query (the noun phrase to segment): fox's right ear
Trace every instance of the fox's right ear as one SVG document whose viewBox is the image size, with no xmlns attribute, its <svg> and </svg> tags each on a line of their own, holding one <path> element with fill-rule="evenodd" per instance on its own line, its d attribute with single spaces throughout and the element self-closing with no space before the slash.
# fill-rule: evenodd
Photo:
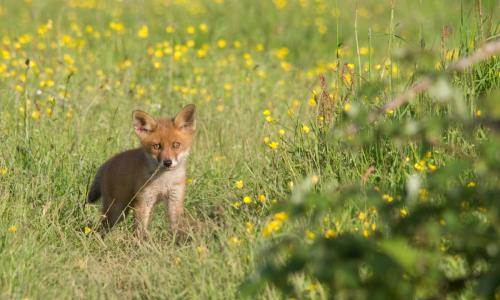
<svg viewBox="0 0 500 300">
<path fill-rule="evenodd" d="M 144 112 L 139 110 L 135 110 L 133 113 L 133 125 L 136 133 L 139 137 L 143 137 L 156 129 L 157 125 L 157 123 L 153 117 Z"/>
</svg>

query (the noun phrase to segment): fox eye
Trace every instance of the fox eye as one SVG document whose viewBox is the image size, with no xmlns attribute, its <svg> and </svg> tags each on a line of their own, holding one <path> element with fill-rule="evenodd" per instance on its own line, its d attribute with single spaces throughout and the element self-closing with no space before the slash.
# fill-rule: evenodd
<svg viewBox="0 0 500 300">
<path fill-rule="evenodd" d="M 174 142 L 172 145 L 172 146 L 174 149 L 178 149 L 180 147 L 180 143 L 178 142 Z"/>
<path fill-rule="evenodd" d="M 161 145 L 159 144 L 153 144 L 152 147 L 154 150 L 159 150 L 161 147 Z"/>
</svg>

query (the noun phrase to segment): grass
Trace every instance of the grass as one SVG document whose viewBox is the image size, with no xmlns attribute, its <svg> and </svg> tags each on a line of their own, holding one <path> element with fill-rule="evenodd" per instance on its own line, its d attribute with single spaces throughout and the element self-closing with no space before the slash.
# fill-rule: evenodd
<svg viewBox="0 0 500 300">
<path fill-rule="evenodd" d="M 145 3 L 125 1 L 8 1 L 0 3 L 0 105 L 0 281 L 0 298 L 12 299 L 77 298 L 177 298 L 230 299 L 239 297 L 240 283 L 253 271 L 261 249 L 270 238 L 261 233 L 272 216 L 273 202 L 287 201 L 292 186 L 297 186 L 304 177 L 316 175 L 319 179 L 318 190 L 328 191 L 357 182 L 372 164 L 377 168 L 369 182 L 395 197 L 404 178 L 429 148 L 415 143 L 402 146 L 395 141 L 381 140 L 377 148 L 346 151 L 341 138 L 327 134 L 321 144 L 316 117 L 321 89 L 318 75 L 325 74 L 329 92 L 334 98 L 335 123 L 358 105 L 376 109 L 415 80 L 420 72 L 431 70 L 454 59 L 453 50 L 464 56 L 489 36 L 497 35 L 498 4 L 494 1 L 482 1 L 481 19 L 474 3 L 451 1 L 262 1 L 149 1 Z M 171 116 L 187 102 L 198 106 L 198 130 L 189 164 L 189 179 L 186 209 L 193 222 L 191 243 L 176 245 L 169 234 L 163 206 L 157 207 L 152 224 L 152 239 L 144 242 L 133 238 L 130 217 L 104 239 L 84 230 L 98 223 L 99 207 L 83 205 L 88 186 L 98 166 L 114 153 L 139 145 L 131 127 L 131 111 L 138 108 L 159 116 Z M 456 80 L 466 98 L 468 115 L 478 114 L 475 96 L 499 88 L 498 59 Z M 366 203 L 349 202 L 333 213 L 335 221 L 329 225 L 337 231 L 363 231 L 358 212 L 367 210 Z M 443 114 L 427 96 L 421 96 L 408 106 L 387 114 L 387 121 Z M 458 129 L 447 131 L 447 146 L 457 152 L 431 148 L 436 166 L 462 153 L 475 153 Z M 396 61 L 392 54 L 401 48 L 420 49 L 444 55 L 409 63 Z M 296 278 L 306 298 L 327 298 L 326 294 L 312 292 L 307 278 Z M 367 86 L 381 82 L 391 87 L 365 94 Z M 281 298 L 278 292 L 268 287 L 259 296 L 263 298 Z M 452 28 L 447 36 L 442 35 L 443 25 Z M 246 195 L 252 198 L 250 206 L 241 201 Z M 237 180 L 244 181 L 241 189 L 234 187 Z M 257 201 L 262 194 L 266 201 Z"/>
</svg>

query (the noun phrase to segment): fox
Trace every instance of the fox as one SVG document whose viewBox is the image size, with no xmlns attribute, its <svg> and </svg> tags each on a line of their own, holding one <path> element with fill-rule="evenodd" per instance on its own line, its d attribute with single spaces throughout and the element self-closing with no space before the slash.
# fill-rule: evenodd
<svg viewBox="0 0 500 300">
<path fill-rule="evenodd" d="M 126 217 L 129 210 L 134 212 L 134 221 L 135 233 L 138 237 L 143 238 L 148 236 L 148 226 L 151 220 L 152 210 L 156 204 L 162 201 L 166 203 L 168 219 L 173 233 L 183 235 L 182 220 L 186 183 L 186 166 L 196 128 L 196 108 L 194 104 L 189 104 L 183 108 L 172 118 L 160 118 L 156 119 L 145 112 L 138 110 L 132 111 L 132 124 L 141 146 L 115 155 L 99 167 L 90 187 L 87 197 L 87 203 L 95 203 L 102 197 L 102 213 L 98 232 L 105 234 Z"/>
</svg>

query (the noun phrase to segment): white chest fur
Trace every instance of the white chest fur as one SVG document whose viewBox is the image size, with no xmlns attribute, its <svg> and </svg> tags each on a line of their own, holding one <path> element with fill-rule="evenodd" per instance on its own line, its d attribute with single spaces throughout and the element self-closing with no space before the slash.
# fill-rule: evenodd
<svg viewBox="0 0 500 300">
<path fill-rule="evenodd" d="M 171 198 L 175 199 L 177 195 L 180 191 L 184 189 L 185 181 L 185 167 L 181 165 L 175 169 L 170 171 L 161 171 L 153 177 L 147 185 L 143 188 L 138 197 L 145 201 L 149 204 L 154 204 L 158 201 L 163 199 L 167 200 Z"/>
</svg>

